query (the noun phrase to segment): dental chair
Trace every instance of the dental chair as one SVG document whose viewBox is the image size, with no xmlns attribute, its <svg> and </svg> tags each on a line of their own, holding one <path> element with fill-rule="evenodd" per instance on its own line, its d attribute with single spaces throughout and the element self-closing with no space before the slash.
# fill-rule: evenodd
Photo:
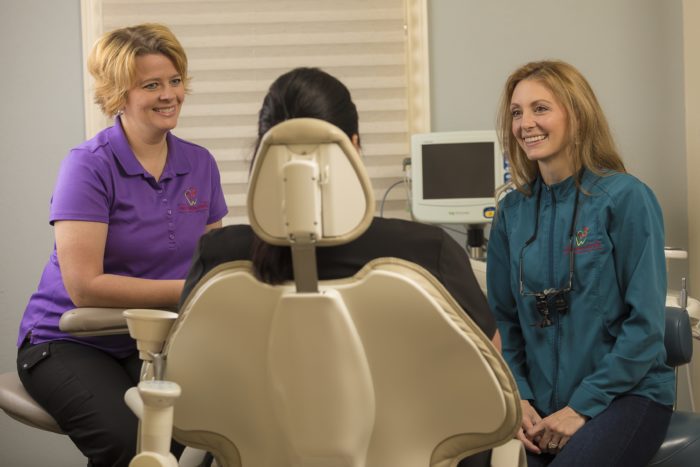
<svg viewBox="0 0 700 467">
<path fill-rule="evenodd" d="M 373 260 L 351 279 L 318 281 L 314 249 L 346 243 L 361 235 L 372 220 L 375 204 L 371 185 L 356 151 L 345 134 L 325 121 L 298 118 L 279 124 L 265 135 L 252 170 L 248 201 L 249 220 L 256 233 L 269 244 L 291 246 L 295 282 L 274 287 L 256 279 L 249 261 L 235 261 L 218 266 L 201 280 L 183 305 L 160 354 L 148 351 L 140 340 L 157 341 L 157 332 L 150 332 L 149 309 L 126 312 L 132 334 L 162 370 L 163 381 L 144 381 L 127 393 L 127 401 L 142 421 L 141 451 L 132 462 L 132 467 L 175 465 L 167 452 L 172 412 L 174 437 L 183 444 L 209 450 L 220 466 L 401 467 L 453 467 L 465 456 L 506 444 L 492 453 L 492 465 L 525 466 L 523 447 L 513 438 L 521 419 L 519 397 L 514 380 L 496 349 L 435 278 L 417 265 L 392 258 Z"/>
<path fill-rule="evenodd" d="M 149 369 L 147 378 L 125 395 L 142 422 L 140 451 L 132 466 L 177 465 L 167 454 L 171 430 L 179 441 L 214 452 L 219 466 L 426 466 L 453 467 L 461 457 L 505 443 L 493 450 L 492 465 L 525 465 L 521 445 L 512 438 L 520 423 L 517 389 L 501 357 L 436 280 L 416 265 L 388 258 L 373 261 L 352 279 L 316 282 L 312 248 L 333 245 L 359 236 L 373 214 L 372 191 L 356 154 L 343 134 L 321 122 L 311 122 L 312 130 L 296 128 L 310 122 L 290 121 L 273 130 L 265 139 L 253 171 L 248 202 L 251 224 L 265 242 L 293 245 L 295 283 L 275 287 L 256 281 L 249 262 L 232 262 L 213 269 L 192 292 L 178 317 L 151 310 L 129 310 L 129 324 Z M 700 416 L 675 412 L 666 440 L 650 466 L 695 466 L 700 455 Z M 0 375 L 0 407 L 15 419 L 39 429 L 61 432 L 51 417 L 30 398 L 14 372 Z M 78 333 L 96 326 L 104 332 L 123 332 L 125 323 L 118 310 L 106 310 L 110 326 L 103 326 L 93 312 L 85 324 L 77 309 L 72 323 Z M 667 324 L 667 348 L 675 342 L 688 359 L 683 319 Z M 300 219 L 295 198 L 314 215 Z M 358 179 L 349 182 L 339 172 L 349 172 Z M 299 183 L 311 196 L 297 196 Z M 278 181 L 282 173 L 292 185 Z M 321 185 L 307 182 L 315 177 Z M 344 183 L 339 189 L 335 177 Z"/>
</svg>

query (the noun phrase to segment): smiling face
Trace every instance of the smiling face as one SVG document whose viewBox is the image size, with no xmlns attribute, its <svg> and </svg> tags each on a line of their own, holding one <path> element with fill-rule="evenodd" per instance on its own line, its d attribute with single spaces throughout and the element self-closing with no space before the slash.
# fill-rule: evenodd
<svg viewBox="0 0 700 467">
<path fill-rule="evenodd" d="M 546 87 L 537 80 L 525 79 L 518 83 L 514 89 L 510 102 L 510 110 L 512 118 L 512 133 L 529 160 L 537 162 L 545 182 L 552 183 L 562 180 L 571 174 L 571 159 L 568 152 L 569 143 L 568 120 L 566 110 Z"/>
<path fill-rule="evenodd" d="M 129 139 L 137 137 L 145 141 L 151 141 L 163 138 L 168 131 L 175 128 L 184 98 L 185 90 L 182 82 L 182 78 L 169 58 L 161 54 L 149 54 L 136 57 L 135 62 L 136 74 L 134 84 L 128 92 L 122 115 L 122 123 Z"/>
</svg>

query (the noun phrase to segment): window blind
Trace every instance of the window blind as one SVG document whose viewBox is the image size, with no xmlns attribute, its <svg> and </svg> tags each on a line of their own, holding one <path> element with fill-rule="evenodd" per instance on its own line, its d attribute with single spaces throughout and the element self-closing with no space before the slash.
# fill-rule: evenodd
<svg viewBox="0 0 700 467">
<path fill-rule="evenodd" d="M 410 154 L 410 133 L 429 131 L 426 13 L 425 0 L 361 0 L 352 2 L 336 0 L 212 0 L 206 1 L 166 0 L 82 0 L 84 55 L 104 31 L 145 22 L 160 22 L 171 28 L 185 48 L 189 59 L 192 91 L 186 98 L 175 134 L 207 148 L 214 154 L 221 172 L 222 184 L 229 210 L 223 224 L 247 223 L 245 208 L 248 172 L 257 132 L 257 114 L 268 87 L 280 74 L 300 66 L 319 67 L 339 78 L 350 90 L 360 115 L 360 132 L 363 157 L 374 186 L 378 207 L 386 194 L 384 217 L 409 218 L 406 189 L 399 183 L 387 193 L 388 189 L 403 178 L 402 161 Z M 89 136 L 109 124 L 92 103 L 91 80 L 86 79 L 86 130 Z"/>
</svg>

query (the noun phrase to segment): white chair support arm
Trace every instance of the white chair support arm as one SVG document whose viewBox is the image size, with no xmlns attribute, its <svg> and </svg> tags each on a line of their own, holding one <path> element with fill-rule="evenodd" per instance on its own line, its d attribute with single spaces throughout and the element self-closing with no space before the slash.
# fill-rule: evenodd
<svg viewBox="0 0 700 467">
<path fill-rule="evenodd" d="M 173 382 L 165 381 L 141 381 L 137 388 L 131 388 L 125 395 L 125 401 L 140 420 L 140 452 L 130 462 L 130 467 L 178 467 L 178 461 L 170 452 L 170 448 L 173 424 L 174 404 L 181 392 L 179 385 Z"/>
<path fill-rule="evenodd" d="M 140 358 L 145 364 L 138 387 L 129 389 L 125 395 L 125 401 L 140 421 L 138 453 L 130 463 L 130 467 L 177 467 L 178 461 L 170 452 L 173 423 L 174 402 L 182 391 L 177 383 L 161 380 L 164 362 L 164 358 L 161 352 L 165 341 L 178 315 L 172 312 L 153 309 L 131 309 L 123 312 L 131 337 L 136 340 Z M 148 374 L 149 363 L 153 363 L 154 375 Z"/>
<path fill-rule="evenodd" d="M 521 441 L 517 439 L 512 439 L 502 445 L 494 448 L 493 447 L 490 467 L 527 467 L 527 459 L 524 447 Z"/>
</svg>

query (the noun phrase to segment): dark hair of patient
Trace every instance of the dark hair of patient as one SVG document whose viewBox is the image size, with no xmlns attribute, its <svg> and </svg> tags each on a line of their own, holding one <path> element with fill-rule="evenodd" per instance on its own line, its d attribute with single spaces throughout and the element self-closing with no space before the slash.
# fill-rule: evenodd
<svg viewBox="0 0 700 467">
<path fill-rule="evenodd" d="M 314 118 L 326 121 L 338 127 L 351 138 L 358 133 L 358 113 L 347 88 L 336 78 L 317 68 L 297 68 L 278 77 L 271 85 L 260 109 L 258 123 L 258 137 L 256 145 L 256 152 L 265 133 L 274 126 L 286 120 L 294 118 Z M 280 247 L 265 243 L 256 236 L 252 244 L 252 259 L 256 273 L 259 279 L 267 283 L 276 284 L 289 280 L 293 277 L 290 247 Z"/>
</svg>

